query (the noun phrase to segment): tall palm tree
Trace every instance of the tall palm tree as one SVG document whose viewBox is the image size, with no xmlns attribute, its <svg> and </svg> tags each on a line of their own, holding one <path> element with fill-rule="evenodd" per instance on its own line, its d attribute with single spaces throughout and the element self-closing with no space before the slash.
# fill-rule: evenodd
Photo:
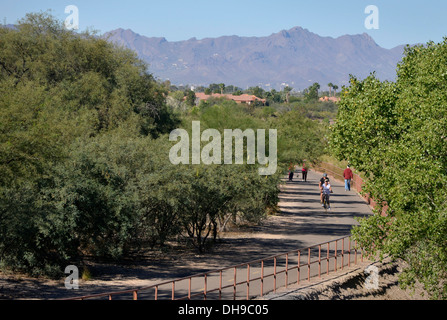
<svg viewBox="0 0 447 320">
<path fill-rule="evenodd" d="M 284 91 L 286 95 L 286 103 L 289 103 L 290 93 L 290 92 L 294 89 L 288 86 L 287 85 L 284 89 Z"/>
<path fill-rule="evenodd" d="M 313 86 L 316 90 L 317 96 L 318 98 L 318 91 L 321 87 L 319 83 L 318 84 L 317 82 L 313 84 Z"/>
<path fill-rule="evenodd" d="M 332 89 L 334 85 L 333 85 L 331 81 L 329 84 L 328 82 L 329 92 L 329 98 L 331 95 L 331 89 Z"/>
<path fill-rule="evenodd" d="M 336 91 L 337 91 L 339 87 L 337 85 L 333 85 L 334 93 L 334 97 L 336 93 Z"/>
</svg>

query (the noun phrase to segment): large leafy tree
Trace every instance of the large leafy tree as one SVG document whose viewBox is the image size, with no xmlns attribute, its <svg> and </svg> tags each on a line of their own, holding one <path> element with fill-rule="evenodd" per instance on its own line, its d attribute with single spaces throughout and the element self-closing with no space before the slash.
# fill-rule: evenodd
<svg viewBox="0 0 447 320">
<path fill-rule="evenodd" d="M 434 298 L 447 298 L 447 219 L 446 214 L 447 192 L 443 186 L 447 175 L 447 99 L 445 93 L 447 86 L 447 63 L 447 39 L 438 44 L 432 43 L 407 48 L 405 56 L 398 66 L 396 82 L 381 82 L 373 75 L 361 81 L 352 76 L 350 86 L 343 89 L 337 120 L 333 127 L 330 142 L 333 153 L 340 159 L 346 159 L 366 175 L 367 180 L 366 189 L 379 204 L 387 205 L 386 214 L 382 214 L 380 205 L 375 216 L 361 221 L 361 225 L 353 230 L 355 235 L 368 252 L 386 254 L 405 260 L 409 264 L 401 279 L 404 285 L 413 285 L 416 280 L 420 281 Z"/>
<path fill-rule="evenodd" d="M 55 266 L 84 254 L 106 255 L 116 257 L 124 253 L 135 225 L 135 217 L 131 208 L 139 208 L 134 202 L 134 177 L 124 171 L 130 164 L 117 161 L 117 156 L 124 157 L 125 143 L 118 149 L 111 148 L 118 144 L 111 133 L 120 128 L 133 134 L 133 138 L 156 137 L 174 129 L 177 120 L 165 104 L 165 91 L 147 71 L 147 66 L 130 51 L 119 48 L 89 33 L 77 34 L 66 30 L 62 24 L 47 13 L 29 14 L 13 28 L 0 28 L 0 265 L 35 273 L 53 273 Z M 129 149 L 129 160 L 133 153 Z"/>
<path fill-rule="evenodd" d="M 184 205 L 182 209 L 184 215 L 181 220 L 183 230 L 187 233 L 195 246 L 202 252 L 208 238 L 216 239 L 217 232 L 225 229 L 229 221 L 257 222 L 266 217 L 268 212 L 274 212 L 278 199 L 279 171 L 271 176 L 259 176 L 258 165 L 248 164 L 247 149 L 247 142 L 244 138 L 243 149 L 243 164 L 224 165 L 224 129 L 239 129 L 243 131 L 247 129 L 271 129 L 271 124 L 252 117 L 247 109 L 232 102 L 225 101 L 220 104 L 211 106 L 205 109 L 196 116 L 185 118 L 184 128 L 191 133 L 191 120 L 200 120 L 201 131 L 211 128 L 217 130 L 221 137 L 221 164 L 215 165 L 189 165 L 180 167 L 181 172 L 177 175 L 176 180 L 180 177 L 184 188 L 178 195 Z M 202 148 L 207 144 L 202 142 Z"/>
<path fill-rule="evenodd" d="M 327 132 L 327 126 L 311 120 L 305 116 L 305 112 L 300 110 L 292 110 L 281 115 L 276 120 L 271 123 L 272 127 L 278 128 L 278 155 L 279 161 L 283 166 L 287 166 L 292 163 L 301 165 L 304 160 L 310 163 L 315 163 L 326 151 L 325 133 Z"/>
<path fill-rule="evenodd" d="M 318 91 L 320 88 L 320 84 L 318 83 L 314 83 L 314 84 L 309 87 L 310 88 L 305 89 L 305 98 L 307 102 L 318 100 L 319 94 L 318 96 Z"/>
</svg>

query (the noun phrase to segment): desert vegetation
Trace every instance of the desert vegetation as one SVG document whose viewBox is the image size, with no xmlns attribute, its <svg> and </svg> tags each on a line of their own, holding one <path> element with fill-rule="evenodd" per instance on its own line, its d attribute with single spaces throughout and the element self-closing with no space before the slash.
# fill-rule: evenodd
<svg viewBox="0 0 447 320">
<path fill-rule="evenodd" d="M 68 264 L 82 265 L 84 257 L 118 260 L 140 250 L 163 248 L 170 240 L 183 239 L 201 253 L 231 221 L 256 223 L 275 211 L 278 198 L 280 178 L 289 165 L 315 161 L 324 153 L 326 126 L 309 118 L 306 109 L 292 104 L 273 106 L 246 106 L 227 101 L 177 108 L 167 102 L 173 92 L 150 74 L 147 66 L 133 52 L 116 46 L 90 32 L 76 33 L 65 29 L 62 23 L 46 12 L 26 15 L 14 28 L 0 28 L 0 268 L 31 274 L 60 277 Z M 173 165 L 169 160 L 169 151 L 173 144 L 169 139 L 169 133 L 178 127 L 190 131 L 192 121 L 200 121 L 203 129 L 278 129 L 278 172 L 272 176 L 259 176 L 258 165 L 249 165 L 245 159 L 243 165 Z"/>
</svg>

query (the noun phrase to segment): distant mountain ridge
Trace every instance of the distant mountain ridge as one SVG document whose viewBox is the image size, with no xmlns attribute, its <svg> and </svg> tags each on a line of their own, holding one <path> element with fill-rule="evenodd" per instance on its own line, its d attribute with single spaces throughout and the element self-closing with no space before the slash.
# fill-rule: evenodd
<svg viewBox="0 0 447 320">
<path fill-rule="evenodd" d="M 207 85 L 211 83 L 220 83 L 231 84 L 244 88 L 251 86 L 271 87 L 276 89 L 285 84 L 299 90 L 305 89 L 315 82 L 319 82 L 323 90 L 330 81 L 340 87 L 348 83 L 350 73 L 362 79 L 375 71 L 380 80 L 395 80 L 397 63 L 402 59 L 404 45 L 391 49 L 382 48 L 366 33 L 358 35 L 346 35 L 336 38 L 320 36 L 300 27 L 295 27 L 264 37 L 221 36 L 217 38 L 193 39 L 171 42 L 162 37 L 148 37 L 140 35 L 128 29 L 117 29 L 103 35 L 110 41 L 134 50 L 138 56 L 149 64 L 149 71 L 161 80 L 169 80 L 174 84 Z"/>
</svg>

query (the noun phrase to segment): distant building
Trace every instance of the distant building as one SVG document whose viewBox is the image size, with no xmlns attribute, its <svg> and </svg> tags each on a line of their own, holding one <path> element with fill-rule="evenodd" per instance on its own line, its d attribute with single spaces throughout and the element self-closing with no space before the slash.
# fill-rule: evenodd
<svg viewBox="0 0 447 320">
<path fill-rule="evenodd" d="M 201 100 L 206 101 L 211 98 L 225 98 L 229 100 L 232 100 L 239 104 L 245 104 L 250 105 L 255 102 L 258 101 L 264 104 L 266 103 L 266 99 L 261 99 L 253 95 L 244 94 L 237 96 L 239 95 L 225 94 L 219 94 L 215 93 L 210 95 L 200 92 L 196 92 L 198 93 L 195 93 L 197 99 Z"/>
<path fill-rule="evenodd" d="M 323 97 L 322 97 L 318 100 L 321 102 L 327 102 L 331 101 L 335 103 L 340 101 L 340 98 L 336 97 L 329 97 L 325 96 Z"/>
</svg>

